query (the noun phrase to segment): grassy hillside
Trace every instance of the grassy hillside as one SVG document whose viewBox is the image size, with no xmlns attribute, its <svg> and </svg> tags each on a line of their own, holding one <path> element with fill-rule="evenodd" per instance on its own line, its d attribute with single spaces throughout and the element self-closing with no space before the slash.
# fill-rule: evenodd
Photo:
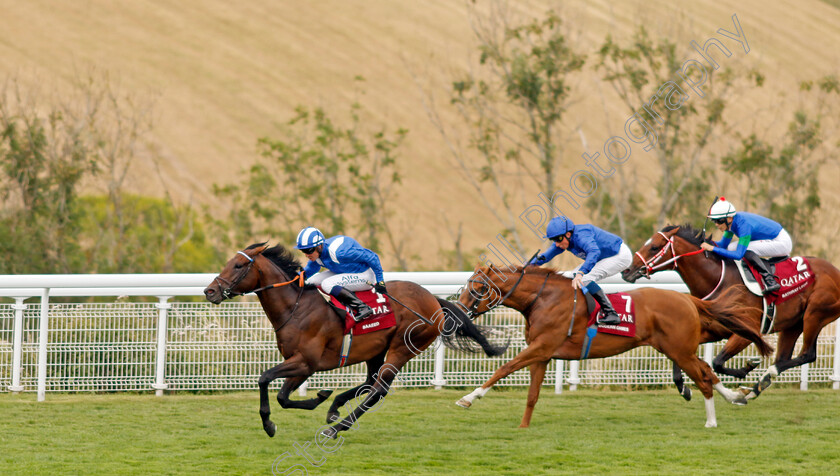
<svg viewBox="0 0 840 476">
<path fill-rule="evenodd" d="M 296 105 L 321 106 L 341 114 L 356 99 L 376 121 L 411 130 L 401 153 L 405 181 L 399 201 L 407 210 L 393 219 L 428 269 L 440 263 L 439 248 L 451 248 L 443 217 L 452 224 L 463 223 L 465 249 L 484 247 L 500 230 L 465 182 L 450 167 L 446 148 L 424 111 L 422 95 L 411 75 L 420 77 L 442 101 L 452 76 L 475 65 L 476 51 L 466 3 L 446 0 L 400 2 L 379 0 L 259 1 L 237 4 L 216 0 L 185 2 L 165 0 L 59 2 L 0 0 L 0 75 L 17 77 L 61 90 L 79 73 L 94 67 L 118 79 L 123 89 L 156 98 L 155 142 L 161 159 L 159 179 L 152 154 L 132 165 L 130 190 L 159 196 L 166 189 L 182 202 L 217 205 L 209 193 L 212 183 L 226 184 L 256 159 L 256 138 L 277 135 Z M 749 55 L 736 51 L 729 60 L 762 67 L 768 77 L 766 89 L 739 98 L 733 105 L 733 127 L 748 126 L 780 92 L 795 90 L 799 81 L 836 71 L 840 53 L 840 9 L 822 1 L 668 2 L 663 0 L 618 2 L 600 1 L 587 2 L 517 1 L 511 14 L 520 18 L 555 8 L 570 26 L 570 38 L 591 56 L 609 32 L 621 40 L 629 37 L 638 24 L 644 24 L 653 35 L 667 36 L 687 52 L 691 39 L 701 43 L 719 28 L 732 30 L 731 15 L 737 13 L 751 48 Z M 578 126 L 590 143 L 599 145 L 623 124 L 626 114 L 596 73 L 589 69 L 576 81 L 580 100 L 567 114 L 568 138 L 564 170 L 556 182 L 568 183 L 568 174 L 578 169 L 583 146 L 575 130 Z M 840 194 L 834 185 L 840 177 L 840 167 L 833 162 L 822 172 L 824 208 L 817 225 L 824 244 L 840 230 Z M 642 153 L 627 165 L 646 175 L 652 168 Z M 536 192 L 521 191 L 522 210 L 533 202 Z M 359 75 L 365 78 L 362 95 L 351 79 Z M 587 220 L 584 212 L 572 218 Z M 529 249 L 540 245 L 532 238 Z"/>
</svg>

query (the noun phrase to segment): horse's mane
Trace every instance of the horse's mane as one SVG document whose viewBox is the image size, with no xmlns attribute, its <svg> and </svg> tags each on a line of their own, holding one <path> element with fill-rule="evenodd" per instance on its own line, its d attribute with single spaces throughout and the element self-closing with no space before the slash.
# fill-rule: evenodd
<svg viewBox="0 0 840 476">
<path fill-rule="evenodd" d="M 279 267 L 287 276 L 292 277 L 298 274 L 301 267 L 300 263 L 295 258 L 291 251 L 279 244 L 267 249 L 262 252 L 262 255 L 270 260 Z M 263 245 L 266 243 L 258 243 L 250 246 L 245 249 L 252 249 Z"/>
<path fill-rule="evenodd" d="M 706 236 L 702 230 L 694 229 L 690 224 L 686 223 L 682 225 L 669 225 L 662 229 L 661 232 L 666 233 L 671 231 L 676 228 L 679 228 L 675 235 L 678 236 L 698 247 L 706 240 Z"/>
<path fill-rule="evenodd" d="M 528 268 L 525 272 L 526 275 L 538 275 L 542 276 L 549 275 L 555 275 L 560 276 L 555 269 L 549 268 L 545 268 L 534 265 L 530 265 L 526 266 L 517 266 L 512 269 L 509 267 L 502 267 L 494 266 L 493 268 L 500 271 L 512 274 L 517 274 L 522 273 L 523 268 Z"/>
</svg>

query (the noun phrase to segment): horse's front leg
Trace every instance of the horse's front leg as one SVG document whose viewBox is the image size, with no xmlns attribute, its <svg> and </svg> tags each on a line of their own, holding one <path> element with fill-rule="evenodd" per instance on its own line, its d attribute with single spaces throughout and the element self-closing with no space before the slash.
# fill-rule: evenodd
<svg viewBox="0 0 840 476">
<path fill-rule="evenodd" d="M 482 398 L 489 390 L 494 385 L 503 378 L 520 369 L 535 363 L 547 361 L 553 356 L 549 346 L 541 343 L 551 339 L 540 339 L 527 347 L 511 360 L 503 365 L 482 385 L 469 394 L 457 401 L 456 404 L 465 408 L 470 408 L 473 401 L 477 398 Z"/>
<path fill-rule="evenodd" d="M 289 395 L 300 387 L 307 379 L 307 376 L 287 377 L 277 395 L 277 399 L 282 408 L 312 410 L 314 409 L 327 399 L 332 394 L 333 390 L 324 389 L 320 390 L 314 398 L 303 400 L 292 400 Z"/>
<path fill-rule="evenodd" d="M 531 365 L 530 367 L 531 381 L 528 394 L 525 413 L 520 424 L 520 428 L 527 428 L 529 427 L 533 411 L 538 400 L 541 388 L 545 375 L 549 361 L 543 361 Z"/>
<path fill-rule="evenodd" d="M 720 353 L 713 359 L 712 366 L 715 373 L 731 376 L 740 379 L 744 379 L 748 374 L 760 364 L 761 358 L 754 358 L 749 361 L 745 367 L 739 369 L 724 367 L 725 362 L 738 354 L 751 344 L 749 340 L 737 335 L 732 335 L 727 341 Z"/>
<path fill-rule="evenodd" d="M 276 425 L 269 419 L 270 410 L 268 390 L 269 384 L 278 378 L 298 377 L 302 377 L 301 382 L 310 376 L 312 372 L 300 354 L 296 354 L 282 363 L 272 368 L 265 371 L 260 377 L 258 382 L 260 394 L 260 408 L 259 412 L 261 417 L 264 429 L 269 436 L 274 437 L 276 430 Z"/>
</svg>

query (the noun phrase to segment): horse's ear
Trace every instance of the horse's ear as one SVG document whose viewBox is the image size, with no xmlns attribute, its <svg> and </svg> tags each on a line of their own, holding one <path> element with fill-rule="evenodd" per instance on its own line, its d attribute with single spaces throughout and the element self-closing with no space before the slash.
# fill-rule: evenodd
<svg viewBox="0 0 840 476">
<path fill-rule="evenodd" d="M 268 247 L 268 242 L 266 241 L 259 245 L 254 248 L 253 251 L 254 256 L 258 255 L 265 251 Z"/>
</svg>

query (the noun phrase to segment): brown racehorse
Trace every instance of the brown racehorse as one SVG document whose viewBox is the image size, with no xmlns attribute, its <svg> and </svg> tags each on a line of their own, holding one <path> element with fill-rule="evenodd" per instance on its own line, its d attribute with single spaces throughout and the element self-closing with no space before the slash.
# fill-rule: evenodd
<svg viewBox="0 0 840 476">
<path fill-rule="evenodd" d="M 278 346 L 284 362 L 264 372 L 259 379 L 260 413 L 264 429 L 269 436 L 274 436 L 277 427 L 269 418 L 268 385 L 277 378 L 285 379 L 276 399 L 283 408 L 313 409 L 330 396 L 331 390 L 321 390 L 316 398 L 300 401 L 291 400 L 288 396 L 314 373 L 339 368 L 344 323 L 316 289 L 302 286 L 301 267 L 291 253 L 280 245 L 269 248 L 262 242 L 237 253 L 204 291 L 207 300 L 215 304 L 234 296 L 255 291 L 275 333 Z M 404 305 L 392 302 L 397 324 L 391 328 L 354 337 L 346 365 L 366 362 L 368 373 L 366 382 L 337 396 L 328 413 L 327 424 L 338 419 L 338 408 L 351 399 L 367 393 L 366 397 L 344 420 L 331 427 L 325 427 L 322 433 L 335 439 L 338 432 L 349 429 L 360 416 L 372 408 L 386 395 L 395 376 L 404 364 L 442 335 L 445 344 L 453 346 L 462 338 L 477 341 L 488 355 L 501 355 L 507 348 L 491 346 L 481 331 L 457 305 L 437 298 L 419 285 L 404 281 L 387 282 L 387 293 Z M 434 325 L 423 323 L 423 318 Z"/>
<path fill-rule="evenodd" d="M 461 292 L 460 303 L 477 315 L 503 304 L 522 313 L 526 319 L 525 334 L 527 347 L 511 360 L 503 365 L 481 386 L 457 402 L 460 406 L 469 407 L 475 398 L 482 398 L 497 381 L 520 369 L 530 365 L 531 380 L 526 409 L 520 427 L 528 427 L 537 401 L 548 363 L 552 359 L 576 360 L 581 359 L 586 332 L 588 312 L 582 292 L 572 288 L 570 280 L 550 270 L 532 267 L 505 270 L 495 267 L 485 267 L 476 271 L 468 282 L 468 292 Z M 713 399 L 713 389 L 718 391 L 729 403 L 747 403 L 742 395 L 723 386 L 707 364 L 697 357 L 703 320 L 717 320 L 730 329 L 754 342 L 765 355 L 773 350 L 749 326 L 757 310 L 717 301 L 706 302 L 678 292 L 644 287 L 627 293 L 635 303 L 636 337 L 625 337 L 599 333 L 592 339 L 589 358 L 601 358 L 616 355 L 642 345 L 650 345 L 681 366 L 706 397 L 706 427 L 717 427 Z"/>
<path fill-rule="evenodd" d="M 817 356 L 817 339 L 821 330 L 840 315 L 840 271 L 826 260 L 807 256 L 815 276 L 815 283 L 793 298 L 778 305 L 772 332 L 779 332 L 775 362 L 753 387 L 747 398 L 755 398 L 772 383 L 772 378 L 790 368 L 815 361 Z M 663 269 L 676 269 L 694 297 L 717 298 L 723 290 L 741 284 L 742 280 L 732 260 L 723 259 L 712 253 L 700 253 L 700 245 L 706 237 L 688 225 L 665 227 L 654 235 L 637 253 L 631 266 L 622 273 L 625 280 L 632 282 Z M 713 362 L 715 371 L 742 378 L 758 364 L 752 363 L 743 369 L 726 369 L 723 363 L 740 352 L 751 343 L 739 336 L 732 336 Z M 757 310 L 763 310 L 762 298 L 751 293 L 745 287 L 739 287 L 741 294 L 738 298 Z M 729 332 L 719 328 L 705 337 L 704 343 L 730 337 Z M 796 358 L 791 358 L 796 341 L 800 335 L 804 336 L 802 350 Z M 751 326 L 757 332 L 760 327 L 760 313 Z"/>
</svg>

